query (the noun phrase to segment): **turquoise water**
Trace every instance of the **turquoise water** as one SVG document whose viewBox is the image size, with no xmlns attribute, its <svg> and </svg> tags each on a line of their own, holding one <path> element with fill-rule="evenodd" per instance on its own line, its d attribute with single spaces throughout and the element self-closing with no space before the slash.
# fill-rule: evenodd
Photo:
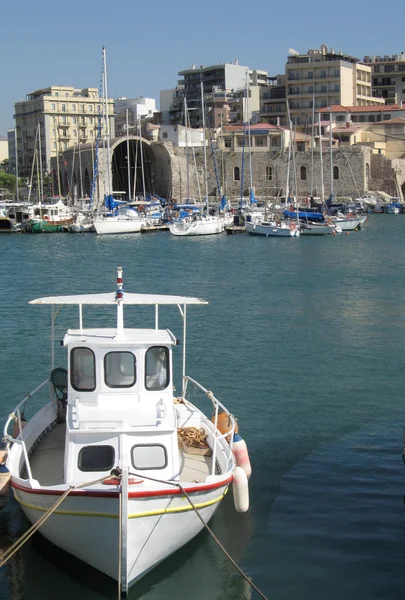
<svg viewBox="0 0 405 600">
<path fill-rule="evenodd" d="M 17 402 L 47 377 L 50 369 L 50 307 L 27 306 L 29 300 L 38 296 L 109 291 L 115 288 L 116 264 L 124 266 L 124 286 L 127 291 L 197 295 L 211 302 L 207 307 L 189 307 L 188 372 L 224 402 L 239 419 L 240 432 L 248 444 L 253 470 L 250 487 L 252 507 L 247 515 L 235 513 L 230 493 L 211 522 L 214 532 L 262 592 L 271 600 L 338 599 L 374 600 L 403 598 L 405 547 L 405 474 L 402 463 L 403 389 L 403 359 L 405 347 L 404 270 L 403 254 L 405 223 L 403 215 L 372 215 L 362 232 L 315 238 L 283 239 L 225 235 L 202 238 L 177 238 L 165 233 L 143 235 L 100 237 L 92 234 L 0 235 L 1 261 L 0 313 L 2 326 L 0 350 L 1 423 Z M 184 548 L 159 566 L 131 590 L 130 598 L 151 600 L 183 598 L 197 600 L 237 600 L 257 597 L 226 560 L 205 531 Z M 116 585 L 36 536 L 0 575 L 0 599 L 41 598 L 84 599 L 117 598 Z M 0 513 L 0 546 L 26 526 L 18 507 L 11 501 Z M 61 339 L 67 327 L 77 325 L 77 309 L 62 309 L 57 322 L 57 334 Z M 161 310 L 161 323 L 181 336 L 181 319 L 174 309 Z M 125 320 L 130 325 L 153 325 L 153 313 L 141 310 Z M 98 309 L 84 309 L 85 324 L 100 323 Z M 112 309 L 102 322 L 114 324 Z"/>
</svg>

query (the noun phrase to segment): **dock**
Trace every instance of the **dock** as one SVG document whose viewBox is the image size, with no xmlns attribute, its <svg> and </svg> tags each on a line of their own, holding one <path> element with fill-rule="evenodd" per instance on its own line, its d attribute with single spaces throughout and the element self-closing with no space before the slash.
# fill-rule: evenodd
<svg viewBox="0 0 405 600">
<path fill-rule="evenodd" d="M 169 225 L 167 224 L 158 224 L 154 225 L 142 225 L 141 228 L 141 233 L 155 232 L 158 231 L 168 231 L 169 229 Z"/>
<path fill-rule="evenodd" d="M 243 225 L 229 225 L 225 227 L 225 230 L 228 235 L 238 234 L 242 234 L 245 233 L 245 226 Z"/>
</svg>

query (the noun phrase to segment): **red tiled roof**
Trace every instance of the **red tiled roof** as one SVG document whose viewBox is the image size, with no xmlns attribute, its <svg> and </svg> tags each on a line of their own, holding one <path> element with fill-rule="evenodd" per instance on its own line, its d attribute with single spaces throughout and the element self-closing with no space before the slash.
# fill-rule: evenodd
<svg viewBox="0 0 405 600">
<path fill-rule="evenodd" d="M 396 124 L 400 124 L 405 125 L 405 118 L 403 117 L 397 117 L 392 119 L 381 121 L 376 122 L 374 123 L 370 123 L 374 126 L 377 125 Z"/>
<path fill-rule="evenodd" d="M 334 105 L 324 108 L 320 109 L 320 113 L 338 113 L 343 112 L 348 113 L 371 112 L 383 112 L 399 110 L 405 110 L 400 108 L 398 104 L 392 105 L 385 105 L 363 106 L 352 106 Z"/>
<path fill-rule="evenodd" d="M 280 130 L 283 128 L 267 123 L 263 123 L 259 124 L 255 124 L 250 126 L 250 130 L 254 132 L 256 130 L 262 130 L 266 129 L 271 130 Z M 247 129 L 247 125 L 226 125 L 223 127 L 224 131 L 242 131 L 245 129 Z"/>
</svg>

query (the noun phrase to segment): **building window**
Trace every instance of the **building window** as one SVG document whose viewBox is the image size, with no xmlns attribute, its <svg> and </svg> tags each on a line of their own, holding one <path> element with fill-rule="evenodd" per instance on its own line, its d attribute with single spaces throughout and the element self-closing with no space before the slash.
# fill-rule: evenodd
<svg viewBox="0 0 405 600">
<path fill-rule="evenodd" d="M 55 92 L 54 96 L 55 95 L 57 98 L 59 96 L 59 92 Z"/>
<path fill-rule="evenodd" d="M 51 103 L 51 110 L 55 110 L 56 108 L 56 104 L 55 103 Z"/>
<path fill-rule="evenodd" d="M 272 167 L 268 166 L 266 168 L 266 180 L 271 181 L 272 179 Z"/>
<path fill-rule="evenodd" d="M 74 129 L 73 132 L 73 137 L 75 137 L 76 139 L 77 135 L 77 130 Z"/>
<path fill-rule="evenodd" d="M 335 180 L 339 180 L 339 167 L 337 166 L 333 166 L 333 179 Z"/>
<path fill-rule="evenodd" d="M 94 137 L 94 131 L 92 130 L 90 130 L 90 137 Z"/>
<path fill-rule="evenodd" d="M 300 171 L 300 177 L 301 181 L 306 181 L 307 179 L 307 170 L 305 166 L 301 166 Z"/>
<path fill-rule="evenodd" d="M 77 108 L 77 105 L 76 104 L 72 104 L 72 108 L 71 106 L 73 112 L 76 112 Z"/>
<path fill-rule="evenodd" d="M 92 104 L 88 104 L 88 112 L 93 112 L 93 106 Z"/>
<path fill-rule="evenodd" d="M 91 118 L 88 118 L 88 122 L 91 124 L 93 124 L 93 117 L 89 117 Z"/>
<path fill-rule="evenodd" d="M 168 138 L 168 134 L 167 132 L 163 132 L 163 136 L 162 134 L 163 139 L 167 139 Z"/>
<path fill-rule="evenodd" d="M 264 140 L 262 137 L 255 137 L 255 146 L 258 147 L 263 147 L 265 145 Z"/>
<path fill-rule="evenodd" d="M 77 124 L 77 117 L 73 117 L 72 120 L 73 124 Z"/>
<path fill-rule="evenodd" d="M 84 104 L 81 104 L 80 107 L 80 111 L 83 112 L 84 112 Z"/>
<path fill-rule="evenodd" d="M 68 146 L 68 143 L 67 142 L 63 142 L 63 149 L 66 150 Z"/>
<path fill-rule="evenodd" d="M 66 117 L 64 116 L 62 117 L 61 118 L 61 123 L 64 125 L 66 125 L 67 121 L 66 122 Z"/>
<path fill-rule="evenodd" d="M 66 112 L 66 104 L 62 104 L 61 107 L 62 112 Z"/>
<path fill-rule="evenodd" d="M 234 181 L 240 181 L 240 171 L 239 167 L 235 167 L 234 170 Z"/>
<path fill-rule="evenodd" d="M 225 148 L 231 148 L 232 146 L 232 140 L 229 138 L 225 138 L 224 140 L 224 144 Z"/>
</svg>

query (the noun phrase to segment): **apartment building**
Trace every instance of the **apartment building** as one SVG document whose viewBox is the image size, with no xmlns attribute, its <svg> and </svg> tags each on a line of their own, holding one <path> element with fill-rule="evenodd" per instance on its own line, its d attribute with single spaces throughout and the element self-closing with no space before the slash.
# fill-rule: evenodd
<svg viewBox="0 0 405 600">
<path fill-rule="evenodd" d="M 268 78 L 268 86 L 260 88 L 260 119 L 270 124 L 288 126 L 286 96 L 286 78 L 284 74 L 279 74 Z"/>
<path fill-rule="evenodd" d="M 128 111 L 128 128 L 133 131 L 137 128 L 137 124 L 140 119 L 152 119 L 154 114 L 156 111 L 156 100 L 151 98 L 146 98 L 142 96 L 138 98 L 132 98 L 120 97 L 115 100 L 115 134 L 117 137 L 126 135 L 127 109 Z"/>
<path fill-rule="evenodd" d="M 36 135 L 39 122 L 41 137 L 42 168 L 46 172 L 51 172 L 51 159 L 60 155 L 70 147 L 78 144 L 95 143 L 99 126 L 99 116 L 103 111 L 103 102 L 99 95 L 97 88 L 90 88 L 78 89 L 66 86 L 52 86 L 38 90 L 27 95 L 26 100 L 15 103 L 15 119 L 17 134 L 17 148 L 19 171 L 19 175 L 23 177 L 29 177 L 33 163 Z M 110 137 L 114 137 L 114 100 L 107 99 Z M 106 131 L 100 131 L 101 135 L 105 135 Z"/>
<path fill-rule="evenodd" d="M 384 99 L 373 96 L 371 83 L 372 75 L 371 67 L 362 63 L 356 58 L 333 49 L 329 50 L 324 44 L 320 49 L 309 49 L 306 54 L 301 54 L 291 49 L 285 69 L 287 91 L 286 96 L 289 106 L 292 120 L 301 128 L 306 126 L 312 122 L 312 111 L 313 99 L 315 96 L 315 111 L 331 105 L 356 106 L 384 105 Z"/>
<path fill-rule="evenodd" d="M 365 56 L 363 62 L 372 68 L 372 88 L 374 96 L 382 97 L 386 104 L 393 104 L 405 99 L 405 53 L 398 54 L 379 56 L 374 55 L 370 56 Z"/>
<path fill-rule="evenodd" d="M 162 122 L 172 124 L 184 122 L 183 107 L 185 97 L 189 108 L 190 124 L 194 127 L 200 127 L 202 123 L 201 102 L 201 81 L 203 85 L 204 94 L 211 96 L 217 92 L 224 93 L 224 101 L 228 97 L 227 95 L 244 89 L 248 83 L 253 88 L 267 86 L 267 71 L 261 70 L 253 70 L 246 66 L 239 65 L 238 59 L 231 63 L 221 63 L 210 66 L 201 66 L 197 69 L 194 64 L 188 69 L 179 72 L 178 75 L 183 78 L 179 82 L 174 90 L 162 90 L 160 97 L 160 106 L 162 113 Z"/>
</svg>

